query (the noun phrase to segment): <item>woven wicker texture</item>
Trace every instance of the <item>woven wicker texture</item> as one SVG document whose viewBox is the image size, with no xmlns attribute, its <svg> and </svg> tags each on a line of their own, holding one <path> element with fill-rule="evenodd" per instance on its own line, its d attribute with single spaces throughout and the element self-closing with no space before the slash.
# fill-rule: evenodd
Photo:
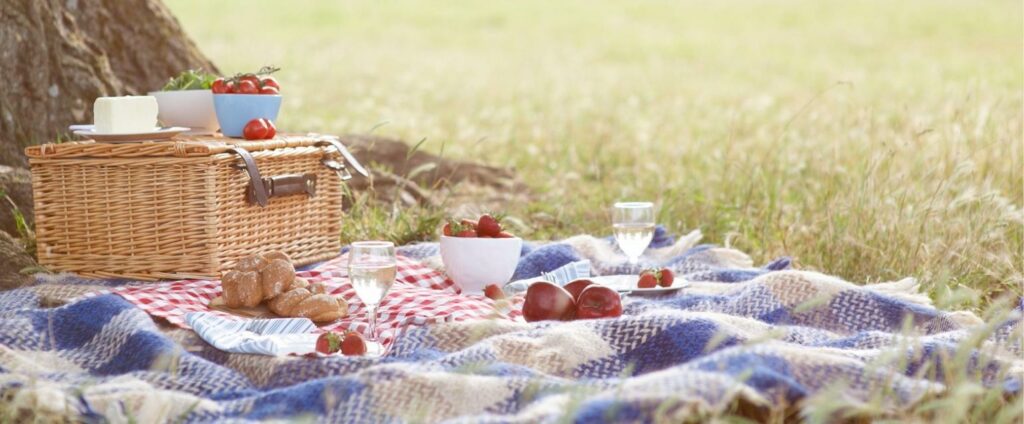
<svg viewBox="0 0 1024 424">
<path fill-rule="evenodd" d="M 72 143 L 31 147 L 25 152 L 30 156 L 36 211 L 38 262 L 51 269 L 94 277 L 120 277 L 138 279 L 216 278 L 246 255 L 271 250 L 283 250 L 298 264 L 309 264 L 338 255 L 343 183 L 338 176 L 320 162 L 325 155 L 340 156 L 328 147 L 315 147 L 316 137 L 289 137 L 278 140 L 239 143 L 220 138 L 193 139 L 133 144 Z M 316 174 L 316 196 L 310 197 L 303 194 L 272 198 L 266 208 L 248 203 L 245 195 L 250 181 L 237 155 L 224 152 L 233 145 L 250 151 L 263 177 L 297 174 Z"/>
</svg>

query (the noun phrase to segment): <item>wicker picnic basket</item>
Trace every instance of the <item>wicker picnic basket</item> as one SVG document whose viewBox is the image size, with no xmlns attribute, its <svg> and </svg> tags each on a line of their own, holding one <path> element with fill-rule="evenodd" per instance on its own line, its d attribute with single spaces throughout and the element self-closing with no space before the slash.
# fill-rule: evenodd
<svg viewBox="0 0 1024 424">
<path fill-rule="evenodd" d="M 284 250 L 299 266 L 331 258 L 339 253 L 344 181 L 351 177 L 344 163 L 365 172 L 336 138 L 321 136 L 281 136 L 272 140 L 249 142 L 218 137 L 186 138 L 168 141 L 120 144 L 80 142 L 33 146 L 26 149 L 32 171 L 36 222 L 37 252 L 40 264 L 52 270 L 97 277 L 117 277 L 146 280 L 161 279 L 216 278 L 245 255 L 272 250 Z"/>
</svg>

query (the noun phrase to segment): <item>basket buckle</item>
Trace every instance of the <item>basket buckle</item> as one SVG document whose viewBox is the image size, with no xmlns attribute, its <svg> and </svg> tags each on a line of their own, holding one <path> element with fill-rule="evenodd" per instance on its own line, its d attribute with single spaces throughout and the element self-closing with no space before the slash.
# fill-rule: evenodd
<svg viewBox="0 0 1024 424">
<path fill-rule="evenodd" d="M 342 181 L 347 181 L 351 179 L 352 175 L 344 164 L 333 159 L 332 159 L 325 155 L 325 156 L 321 161 L 322 164 L 329 169 L 333 170 Z"/>
<path fill-rule="evenodd" d="M 358 173 L 365 177 L 369 176 L 368 172 L 337 138 L 333 136 L 324 136 L 314 144 L 317 146 L 325 146 L 332 147 L 341 154 L 345 162 L 349 163 L 355 170 Z M 344 180 L 352 179 L 351 173 L 346 170 L 344 164 L 330 159 L 329 155 L 325 152 L 324 165 L 333 170 Z M 326 161 L 331 161 L 336 163 L 336 165 L 331 165 Z M 347 177 L 343 177 L 342 170 Z"/>
</svg>

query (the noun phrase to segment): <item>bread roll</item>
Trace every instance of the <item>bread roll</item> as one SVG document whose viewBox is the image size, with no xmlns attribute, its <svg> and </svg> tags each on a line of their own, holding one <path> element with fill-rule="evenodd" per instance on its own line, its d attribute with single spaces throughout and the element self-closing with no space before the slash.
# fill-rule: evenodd
<svg viewBox="0 0 1024 424">
<path fill-rule="evenodd" d="M 279 315 L 286 316 L 293 316 L 289 314 L 299 303 L 312 295 L 313 294 L 304 288 L 296 288 L 280 295 L 269 301 L 268 305 L 272 312 Z"/>
<path fill-rule="evenodd" d="M 306 288 L 308 289 L 311 284 L 309 282 L 304 279 L 300 277 L 295 277 L 289 289 L 290 290 L 298 288 Z"/>
<path fill-rule="evenodd" d="M 280 316 L 309 318 L 315 322 L 325 322 L 337 320 L 347 315 L 348 307 L 344 300 L 327 294 L 327 288 L 321 283 L 312 284 L 301 278 L 296 277 L 294 267 L 288 255 L 278 250 L 258 255 L 254 255 L 241 259 L 235 269 L 226 273 L 222 279 L 223 296 L 225 305 L 229 307 L 254 307 L 265 301 L 272 312 Z"/>
<path fill-rule="evenodd" d="M 325 294 L 327 293 L 326 288 L 322 283 L 316 283 L 308 285 L 308 289 L 309 291 L 314 294 Z"/>
<path fill-rule="evenodd" d="M 340 318 L 339 305 L 337 299 L 332 296 L 325 294 L 314 294 L 304 299 L 296 305 L 290 310 L 286 312 L 288 316 L 309 318 L 315 321 L 319 320 L 320 322 Z"/>
<path fill-rule="evenodd" d="M 240 271 L 251 271 L 260 272 L 265 266 L 265 261 L 261 255 L 251 255 L 240 260 L 234 269 Z"/>
<path fill-rule="evenodd" d="M 276 260 L 282 260 L 292 264 L 292 261 L 288 255 L 281 251 L 272 251 L 262 254 L 261 256 L 265 261 L 270 262 Z"/>
<path fill-rule="evenodd" d="M 276 259 L 267 264 L 261 272 L 261 282 L 263 290 L 263 295 L 265 299 L 270 299 L 279 295 L 290 289 L 295 277 L 295 271 L 293 265 L 289 262 L 280 259 Z"/>
<path fill-rule="evenodd" d="M 309 318 L 315 322 L 328 322 L 337 320 L 347 316 L 348 312 L 347 302 L 340 298 L 334 298 L 337 304 L 336 308 L 316 316 Z"/>
<path fill-rule="evenodd" d="M 254 271 L 244 271 L 233 270 L 224 275 L 222 279 L 222 288 L 225 305 L 229 307 L 253 307 L 259 305 L 263 299 L 262 289 L 258 281 L 258 274 Z"/>
</svg>

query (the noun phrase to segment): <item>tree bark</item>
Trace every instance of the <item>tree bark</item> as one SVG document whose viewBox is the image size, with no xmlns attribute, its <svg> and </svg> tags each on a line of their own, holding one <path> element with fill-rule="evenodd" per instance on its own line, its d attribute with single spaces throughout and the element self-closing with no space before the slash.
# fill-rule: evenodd
<svg viewBox="0 0 1024 424">
<path fill-rule="evenodd" d="M 160 0 L 0 0 L 0 167 L 0 188 L 32 224 L 31 188 L 27 170 L 2 167 L 7 165 L 19 168 L 28 165 L 22 150 L 28 145 L 55 141 L 67 135 L 67 127 L 74 123 L 92 123 L 92 103 L 98 96 L 137 95 L 157 90 L 171 77 L 184 70 L 201 68 L 212 73 L 220 73 L 214 65 L 185 34 L 178 22 Z M 371 191 L 377 200 L 389 202 L 399 199 L 409 203 L 431 204 L 433 189 L 460 182 L 495 187 L 507 192 L 521 192 L 523 188 L 512 171 L 473 163 L 449 160 L 422 152 L 411 152 L 409 145 L 397 140 L 358 135 L 346 137 L 345 141 L 373 170 L 374 180 L 356 178 L 350 183 L 354 191 Z M 0 197 L 0 230 L 16 234 L 13 208 Z"/>
<path fill-rule="evenodd" d="M 32 277 L 23 272 L 38 266 L 35 261 L 21 246 L 13 237 L 0 230 L 0 291 L 7 290 L 23 286 L 32 282 Z"/>
<path fill-rule="evenodd" d="M 25 166 L 22 150 L 26 145 L 53 141 L 67 132 L 68 124 L 92 122 L 92 102 L 98 96 L 136 95 L 159 89 L 167 79 L 186 69 L 201 68 L 211 72 L 218 72 L 213 63 L 201 53 L 183 31 L 178 22 L 160 0 L 3 0 L 0 4 L 0 75 L 4 76 L 0 89 L 0 165 Z"/>
</svg>

